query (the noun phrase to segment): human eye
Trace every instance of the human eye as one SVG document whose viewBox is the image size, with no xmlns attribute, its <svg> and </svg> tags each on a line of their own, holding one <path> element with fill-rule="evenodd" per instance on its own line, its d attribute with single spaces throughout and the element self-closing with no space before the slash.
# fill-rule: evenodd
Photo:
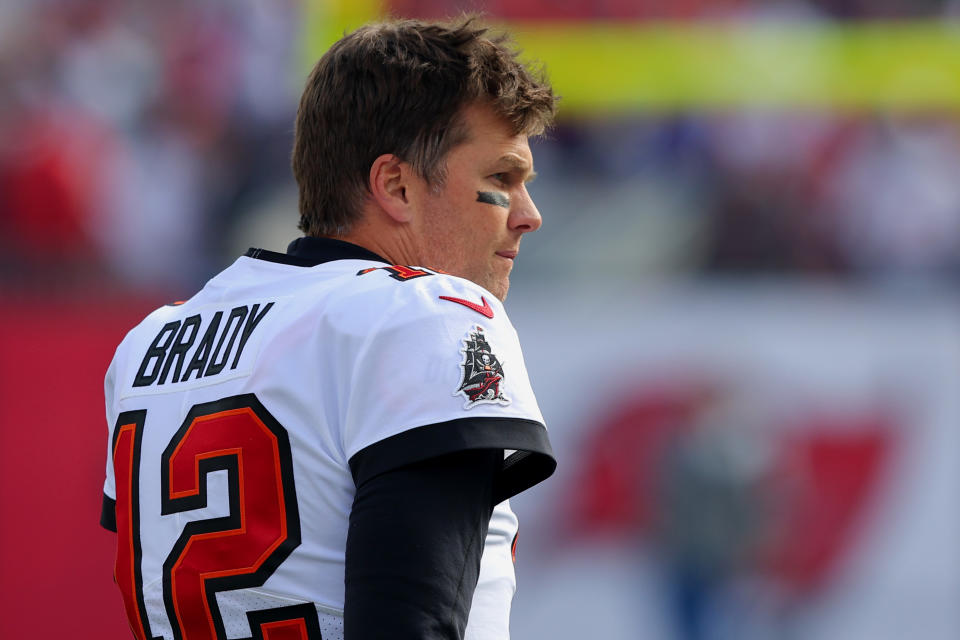
<svg viewBox="0 0 960 640">
<path fill-rule="evenodd" d="M 498 172 L 490 175 L 489 177 L 496 182 L 505 185 L 509 182 L 509 174 L 506 172 Z"/>
</svg>

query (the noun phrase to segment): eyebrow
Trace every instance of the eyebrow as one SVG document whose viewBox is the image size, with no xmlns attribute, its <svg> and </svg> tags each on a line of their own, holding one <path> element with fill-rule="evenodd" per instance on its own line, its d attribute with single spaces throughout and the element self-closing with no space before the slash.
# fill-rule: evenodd
<svg viewBox="0 0 960 640">
<path fill-rule="evenodd" d="M 497 167 L 507 166 L 511 170 L 519 171 L 527 175 L 523 181 L 528 183 L 534 180 L 537 176 L 537 174 L 526 160 L 513 154 L 508 154 L 499 158 L 496 162 Z"/>
</svg>

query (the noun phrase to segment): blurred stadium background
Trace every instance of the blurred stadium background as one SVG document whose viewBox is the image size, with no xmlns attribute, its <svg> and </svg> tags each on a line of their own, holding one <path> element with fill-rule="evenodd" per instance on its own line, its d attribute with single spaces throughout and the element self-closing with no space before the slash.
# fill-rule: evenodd
<svg viewBox="0 0 960 640">
<path fill-rule="evenodd" d="M 514 501 L 521 518 L 514 638 L 712 640 L 957 639 L 960 635 L 960 114 L 960 3 L 955 0 L 528 0 L 459 2 L 454 0 L 169 0 L 17 0 L 0 4 L 0 627 L 0 638 L 128 638 L 111 572 L 113 537 L 97 526 L 105 450 L 101 376 L 121 335 L 150 308 L 186 296 L 249 245 L 281 250 L 296 233 L 296 195 L 288 167 L 295 103 L 310 63 L 341 33 L 381 14 L 438 17 L 478 8 L 513 30 L 527 56 L 542 60 L 564 99 L 557 128 L 533 147 L 539 178 L 530 188 L 546 220 L 542 231 L 525 240 L 508 303 L 561 465 L 554 479 Z"/>
</svg>

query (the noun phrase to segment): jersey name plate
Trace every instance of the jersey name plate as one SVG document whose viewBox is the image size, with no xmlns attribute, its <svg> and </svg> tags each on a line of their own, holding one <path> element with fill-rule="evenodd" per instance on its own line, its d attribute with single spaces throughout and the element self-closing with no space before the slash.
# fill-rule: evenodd
<svg viewBox="0 0 960 640">
<path fill-rule="evenodd" d="M 206 305 L 180 317 L 172 317 L 158 329 L 146 350 L 139 354 L 139 363 L 130 385 L 125 387 L 121 397 L 177 391 L 190 387 L 217 383 L 232 378 L 249 375 L 258 355 L 262 331 L 258 331 L 284 301 L 275 299 L 238 305 L 226 308 L 222 305 Z"/>
</svg>

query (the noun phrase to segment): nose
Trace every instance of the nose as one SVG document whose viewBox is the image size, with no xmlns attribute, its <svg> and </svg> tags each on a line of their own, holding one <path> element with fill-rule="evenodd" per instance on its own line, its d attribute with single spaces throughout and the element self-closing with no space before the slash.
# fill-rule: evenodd
<svg viewBox="0 0 960 640">
<path fill-rule="evenodd" d="M 525 233 L 535 231 L 542 225 L 542 218 L 525 185 L 522 185 L 520 192 L 519 197 L 514 197 L 511 202 L 512 205 L 508 222 L 509 229 Z"/>
</svg>

